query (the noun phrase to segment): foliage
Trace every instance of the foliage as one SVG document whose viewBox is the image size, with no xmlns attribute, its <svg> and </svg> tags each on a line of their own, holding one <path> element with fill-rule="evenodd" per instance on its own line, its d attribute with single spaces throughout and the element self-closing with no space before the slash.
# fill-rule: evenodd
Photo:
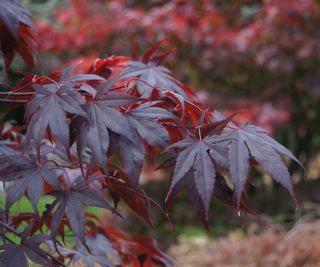
<svg viewBox="0 0 320 267">
<path fill-rule="evenodd" d="M 292 153 L 272 138 L 261 128 L 248 124 L 238 125 L 232 121 L 237 112 L 226 118 L 217 111 L 211 111 L 201 104 L 194 91 L 176 79 L 168 69 L 160 65 L 169 53 L 157 54 L 159 42 L 145 52 L 141 60 L 134 54 L 132 58 L 116 57 L 97 59 L 87 68 L 76 75 L 77 65 L 44 76 L 25 74 L 23 80 L 7 92 L 0 92 L 5 97 L 0 100 L 9 104 L 9 111 L 22 104 L 25 109 L 25 125 L 21 128 L 3 124 L 1 128 L 0 157 L 0 180 L 4 183 L 6 191 L 5 210 L 1 210 L 0 233 L 3 240 L 0 256 L 1 266 L 28 266 L 28 261 L 47 266 L 65 266 L 68 260 L 75 262 L 81 260 L 91 267 L 95 262 L 103 266 L 173 266 L 173 262 L 157 248 L 153 241 L 145 237 L 140 237 L 135 241 L 131 241 L 123 234 L 113 228 L 107 227 L 95 216 L 84 209 L 88 206 L 100 207 L 121 218 L 118 202 L 122 201 L 148 224 L 152 226 L 149 210 L 150 205 L 160 208 L 140 187 L 139 180 L 145 157 L 158 161 L 160 152 L 168 156 L 166 161 L 159 164 L 159 168 L 173 167 L 173 172 L 166 200 L 167 210 L 179 191 L 185 186 L 191 203 L 207 229 L 209 206 L 212 198 L 252 213 L 247 204 L 246 191 L 250 185 L 249 166 L 259 165 L 294 196 L 290 175 L 279 155 L 284 155 L 300 163 Z M 13 214 L 9 210 L 25 194 L 33 206 L 34 212 Z M 46 204 L 45 211 L 40 214 L 37 207 L 39 199 L 48 195 L 52 197 L 52 201 Z M 4 23 L 5 30 L 18 36 L 19 27 L 8 29 Z M 21 20 L 19 15 L 19 26 L 29 26 L 29 21 Z M 8 15 L 0 13 L 0 20 L 4 22 Z M 226 175 L 229 171 L 231 175 L 233 188 Z M 19 42 L 24 42 L 24 38 L 19 36 Z M 30 53 L 21 49 L 22 55 Z M 1 40 L 2 48 L 7 40 Z"/>
<path fill-rule="evenodd" d="M 178 76 L 201 89 L 212 90 L 214 94 L 208 103 L 219 109 L 237 110 L 242 107 L 249 109 L 244 119 L 263 125 L 271 132 L 276 133 L 279 127 L 289 139 L 282 139 L 305 163 L 317 152 L 320 145 L 320 134 L 317 126 L 320 113 L 319 104 L 319 68 L 319 37 L 318 30 L 320 6 L 317 0 L 288 0 L 278 1 L 274 0 L 224 1 L 191 0 L 157 1 L 97 1 L 69 0 L 67 10 L 58 7 L 53 14 L 55 24 L 42 21 L 38 22 L 41 42 L 39 47 L 41 51 L 63 57 L 52 66 L 65 62 L 65 57 L 72 59 L 76 57 L 86 58 L 89 62 L 95 57 L 103 55 L 107 52 L 112 55 L 130 51 L 129 39 L 134 34 L 134 39 L 140 44 L 148 44 L 166 38 L 167 47 L 179 47 L 168 57 L 168 62 Z"/>
</svg>

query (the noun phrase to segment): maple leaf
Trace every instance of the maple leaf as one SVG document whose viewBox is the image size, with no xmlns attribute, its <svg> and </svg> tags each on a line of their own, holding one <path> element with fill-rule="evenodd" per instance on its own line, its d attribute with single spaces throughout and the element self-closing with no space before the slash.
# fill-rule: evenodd
<svg viewBox="0 0 320 267">
<path fill-rule="evenodd" d="M 57 186 L 58 182 L 57 177 L 61 169 L 51 162 L 47 161 L 42 164 L 39 164 L 34 156 L 25 154 L 23 157 L 17 153 L 14 155 L 1 155 L 0 160 L 2 164 L 0 168 L 0 181 L 7 182 L 15 181 L 14 184 L 7 189 L 6 206 L 6 211 L 26 192 L 35 211 L 37 211 L 37 203 L 43 192 L 44 181 L 53 186 Z"/>
<path fill-rule="evenodd" d="M 105 80 L 98 76 L 90 74 L 77 75 L 70 78 L 68 78 L 69 74 L 69 68 L 62 75 L 61 83 L 44 84 L 42 85 L 38 84 L 32 85 L 35 93 L 32 99 L 27 103 L 25 117 L 27 119 L 28 125 L 26 136 L 26 141 L 30 146 L 31 140 L 33 140 L 39 152 L 42 139 L 48 126 L 54 135 L 65 147 L 68 151 L 69 147 L 69 123 L 67 117 L 67 113 L 81 116 L 87 119 L 87 115 L 80 105 L 83 103 L 80 93 L 75 88 L 75 82 L 89 80 Z"/>
<path fill-rule="evenodd" d="M 230 129 L 220 137 L 225 140 L 229 139 L 230 143 L 228 155 L 229 155 L 229 166 L 231 177 L 235 186 L 235 195 L 238 204 L 239 204 L 247 178 L 249 170 L 249 159 L 251 155 L 260 165 L 260 166 L 278 182 L 286 188 L 295 200 L 291 177 L 279 154 L 285 155 L 295 161 L 302 166 L 298 159 L 287 149 L 269 136 L 265 130 L 259 127 L 251 125 L 245 125 L 235 129 Z"/>
<path fill-rule="evenodd" d="M 171 180 L 171 184 L 166 200 L 168 200 L 172 191 L 175 191 L 175 187 L 180 181 L 185 179 L 189 185 L 190 175 L 194 174 L 194 181 L 195 187 L 189 186 L 188 185 L 188 189 L 192 191 L 188 194 L 199 195 L 201 200 L 199 204 L 200 206 L 203 205 L 204 220 L 207 221 L 208 217 L 208 212 L 212 194 L 214 190 L 214 186 L 216 174 L 215 165 L 209 154 L 210 146 L 206 143 L 206 139 L 200 140 L 184 140 L 180 142 L 174 144 L 166 149 L 177 148 L 186 148 L 181 152 L 180 152 L 177 158 L 173 176 Z"/>
<path fill-rule="evenodd" d="M 152 146 L 166 147 L 169 140 L 169 136 L 168 133 L 163 126 L 159 123 L 156 122 L 159 120 L 176 120 L 176 117 L 171 113 L 159 107 L 154 107 L 159 101 L 150 101 L 142 104 L 133 109 L 131 109 L 125 113 L 127 119 L 130 125 L 139 135 L 145 141 Z"/>
<path fill-rule="evenodd" d="M 33 62 L 33 55 L 35 52 L 35 40 L 33 34 L 33 25 L 29 11 L 16 0 L 2 0 L 0 3 L 0 35 L 1 49 L 4 56 L 7 71 L 13 59 L 15 51 L 19 52 L 27 64 L 32 68 Z"/>
<path fill-rule="evenodd" d="M 137 101 L 137 98 L 124 94 L 110 91 L 112 83 L 112 81 L 107 81 L 104 85 L 103 84 L 97 92 L 93 92 L 93 100 L 86 103 L 82 106 L 87 115 L 88 120 L 83 119 L 79 119 L 74 127 L 76 128 L 77 134 L 77 145 L 79 157 L 82 162 L 82 153 L 87 145 L 92 152 L 94 161 L 98 162 L 105 172 L 107 173 L 106 160 L 106 156 L 110 143 L 109 130 L 125 137 L 129 140 L 133 139 L 131 132 L 131 129 L 125 116 L 119 111 L 116 108 L 130 104 Z"/>
<path fill-rule="evenodd" d="M 113 211 L 112 208 L 96 190 L 88 188 L 87 183 L 93 182 L 94 178 L 89 177 L 85 183 L 80 176 L 72 185 L 67 191 L 60 189 L 48 193 L 56 198 L 55 202 L 56 208 L 55 212 L 52 214 L 51 227 L 51 236 L 52 240 L 55 240 L 58 233 L 59 226 L 65 214 L 71 227 L 71 228 L 74 233 L 79 239 L 84 246 L 89 250 L 85 238 L 85 231 L 84 218 L 85 220 L 84 207 L 86 205 L 95 206 Z"/>
</svg>

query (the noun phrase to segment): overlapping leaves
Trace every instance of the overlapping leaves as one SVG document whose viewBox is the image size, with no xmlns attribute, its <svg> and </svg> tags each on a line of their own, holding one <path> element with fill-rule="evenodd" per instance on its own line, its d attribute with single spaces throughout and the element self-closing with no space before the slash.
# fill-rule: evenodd
<svg viewBox="0 0 320 267">
<path fill-rule="evenodd" d="M 266 131 L 258 127 L 251 125 L 245 125 L 237 128 L 233 123 L 231 128 L 227 128 L 224 134 L 219 134 L 230 121 L 230 117 L 219 122 L 202 125 L 199 129 L 200 138 L 203 134 L 203 139 L 193 138 L 185 139 L 168 147 L 167 150 L 176 149 L 185 149 L 178 154 L 167 198 L 168 204 L 182 187 L 186 187 L 188 192 L 189 197 L 195 209 L 200 215 L 206 225 L 208 218 L 209 205 L 212 195 L 217 195 L 217 198 L 231 205 L 236 201 L 238 207 L 250 212 L 245 203 L 243 193 L 247 185 L 250 163 L 250 158 L 254 158 L 260 166 L 278 182 L 282 184 L 290 193 L 294 197 L 293 187 L 290 175 L 279 154 L 284 155 L 292 159 L 301 165 L 297 158 L 288 150 L 273 139 L 267 135 Z M 229 168 L 232 180 L 234 184 L 234 200 L 230 201 L 230 191 L 233 192 L 227 185 L 224 178 L 217 170 L 221 168 L 225 169 Z M 215 184 L 218 179 L 220 187 L 215 191 Z"/>
<path fill-rule="evenodd" d="M 87 267 L 94 267 L 97 263 L 103 267 L 109 267 L 118 266 L 122 264 L 121 258 L 115 249 L 114 250 L 112 243 L 103 235 L 99 234 L 96 236 L 87 238 L 87 242 L 92 252 L 91 255 L 84 246 L 80 244 L 77 247 L 75 251 L 69 251 L 69 253 L 72 257 L 72 261 L 76 264 L 81 261 L 85 262 Z"/>
<path fill-rule="evenodd" d="M 110 143 L 110 135 L 109 131 L 119 134 L 128 140 L 133 140 L 133 135 L 127 120 L 119 110 L 115 109 L 122 106 L 126 106 L 129 104 L 137 101 L 137 99 L 128 95 L 121 93 L 117 93 L 110 91 L 112 85 L 112 81 L 107 81 L 97 92 L 93 90 L 92 100 L 82 105 L 88 119 L 82 118 L 78 118 L 74 126 L 78 134 L 77 145 L 80 160 L 87 145 L 91 149 L 94 162 L 98 162 L 105 172 L 107 172 L 106 161 L 106 157 Z"/>
<path fill-rule="evenodd" d="M 37 203 L 44 190 L 44 181 L 53 186 L 57 186 L 58 182 L 57 176 L 61 173 L 61 169 L 51 162 L 49 161 L 40 164 L 34 156 L 35 155 L 26 155 L 22 156 L 17 153 L 11 156 L 0 154 L 0 160 L 2 164 L 0 168 L 0 180 L 4 182 L 10 182 L 14 181 L 14 184 L 8 188 L 7 192 L 6 205 L 7 210 L 18 200 L 22 197 L 25 192 L 26 192 L 30 200 L 35 211 L 37 211 Z"/>
<path fill-rule="evenodd" d="M 62 77 L 59 83 L 56 82 L 48 84 L 35 84 L 33 87 L 35 93 L 32 99 L 27 103 L 25 116 L 28 124 L 26 136 L 26 141 L 29 146 L 32 140 L 33 140 L 39 152 L 39 150 L 45 133 L 48 127 L 55 137 L 65 146 L 68 151 L 69 147 L 69 122 L 67 116 L 69 114 L 78 115 L 87 118 L 87 115 L 81 107 L 83 103 L 80 93 L 75 89 L 75 82 L 82 82 L 88 80 L 105 80 L 98 76 L 90 74 L 86 75 L 77 75 L 70 78 L 72 68 L 62 73 Z"/>
<path fill-rule="evenodd" d="M 216 170 L 220 163 L 215 161 L 216 155 L 220 155 L 220 152 L 215 150 L 216 143 L 212 143 L 215 139 L 217 143 L 220 141 L 218 136 L 208 136 L 201 140 L 195 139 L 183 140 L 168 147 L 167 149 L 172 149 L 176 148 L 185 149 L 178 154 L 169 191 L 166 200 L 169 205 L 172 198 L 184 187 L 186 187 L 191 202 L 194 208 L 199 214 L 205 224 L 207 226 L 209 207 L 213 194 L 219 196 L 218 199 L 231 204 L 228 198 L 230 197 L 229 191 L 233 191 L 226 185 L 224 177 Z M 244 204 L 240 207 L 248 210 Z M 216 183 L 218 183 L 218 187 L 215 187 Z"/>
<path fill-rule="evenodd" d="M 176 120 L 176 117 L 171 113 L 162 108 L 154 106 L 159 102 L 151 102 L 153 101 L 141 104 L 135 108 L 130 110 L 131 111 L 126 112 L 127 118 L 131 127 L 137 132 L 142 139 L 146 141 L 149 145 L 162 147 L 163 148 L 167 146 L 169 141 L 169 137 L 168 133 L 162 125 L 157 120 Z"/>
<path fill-rule="evenodd" d="M 69 224 L 71 228 L 74 233 L 85 247 L 88 248 L 85 238 L 85 223 L 84 225 L 85 216 L 84 209 L 85 205 L 89 205 L 111 210 L 113 211 L 113 209 L 98 191 L 93 189 L 88 188 L 87 183 L 82 180 L 82 178 L 78 178 L 68 190 L 64 190 L 61 188 L 50 192 L 50 195 L 54 196 L 55 200 L 54 204 L 50 208 L 50 210 L 56 207 L 55 211 L 52 213 L 51 228 L 51 237 L 54 241 L 58 233 L 59 227 L 62 220 L 65 216 L 67 217 Z"/>
</svg>

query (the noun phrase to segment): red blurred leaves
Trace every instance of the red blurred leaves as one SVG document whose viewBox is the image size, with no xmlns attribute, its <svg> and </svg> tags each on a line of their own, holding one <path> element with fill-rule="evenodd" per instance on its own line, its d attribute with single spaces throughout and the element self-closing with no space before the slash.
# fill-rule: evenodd
<svg viewBox="0 0 320 267">
<path fill-rule="evenodd" d="M 31 20 L 31 14 L 20 4 L 15 0 L 10 1 L 4 0 L 0 3 L 1 12 L 0 13 L 0 39 L 1 49 L 4 59 L 6 70 L 7 72 L 16 52 L 20 54 L 25 62 L 27 63 L 30 68 L 33 66 L 34 61 L 33 57 L 36 52 L 36 47 L 35 30 Z"/>
</svg>

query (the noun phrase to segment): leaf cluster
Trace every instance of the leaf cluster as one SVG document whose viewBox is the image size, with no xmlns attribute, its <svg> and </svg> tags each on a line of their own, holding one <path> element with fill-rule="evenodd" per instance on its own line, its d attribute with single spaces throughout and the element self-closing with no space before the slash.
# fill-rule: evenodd
<svg viewBox="0 0 320 267">
<path fill-rule="evenodd" d="M 249 124 L 237 125 L 231 122 L 236 113 L 226 118 L 216 111 L 211 111 L 201 105 L 195 93 L 174 78 L 170 71 L 159 65 L 166 55 L 155 56 L 159 43 L 149 49 L 141 60 L 137 58 L 113 60 L 98 60 L 84 73 L 76 74 L 76 65 L 59 72 L 52 73 L 48 77 L 25 75 L 23 80 L 9 91 L 1 101 L 10 103 L 10 110 L 22 104 L 25 108 L 25 127 L 19 129 L 2 127 L 0 147 L 0 180 L 4 183 L 6 191 L 6 203 L 0 219 L 0 234 L 3 240 L 0 256 L 0 266 L 28 266 L 28 260 L 44 266 L 64 266 L 68 260 L 75 262 L 82 259 L 89 267 L 98 262 L 101 266 L 124 266 L 130 264 L 134 266 L 173 266 L 173 262 L 157 248 L 154 241 L 140 236 L 135 243 L 115 229 L 106 227 L 96 216 L 85 211 L 87 206 L 99 207 L 122 218 L 118 205 L 120 200 L 152 227 L 149 211 L 150 206 L 160 207 L 140 187 L 140 177 L 146 158 L 157 162 L 165 153 L 168 159 L 158 167 L 174 167 L 166 200 L 167 210 L 179 191 L 186 189 L 192 206 L 207 229 L 210 203 L 213 198 L 242 210 L 253 213 L 248 207 L 245 192 L 250 185 L 249 168 L 253 165 L 259 165 L 294 196 L 290 175 L 281 158 L 286 156 L 298 162 L 292 153 L 269 136 L 263 129 Z M 30 199 L 34 213 L 11 214 L 11 208 L 23 195 Z M 16 33 L 16 28 L 7 25 L 7 20 L 28 23 L 28 14 L 22 8 L 18 21 L 9 8 L 7 18 L 0 12 L 0 18 L 10 33 Z M 50 200 L 42 213 L 38 209 L 39 198 L 50 196 Z M 13 234 L 19 241 L 10 238 Z M 122 73 L 114 72 L 120 68 Z"/>
</svg>

